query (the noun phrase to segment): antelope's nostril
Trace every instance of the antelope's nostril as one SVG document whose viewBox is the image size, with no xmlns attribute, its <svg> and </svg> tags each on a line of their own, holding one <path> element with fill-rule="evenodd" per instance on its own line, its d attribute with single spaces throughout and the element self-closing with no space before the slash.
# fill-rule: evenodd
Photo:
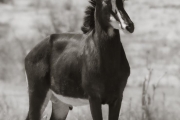
<svg viewBox="0 0 180 120">
<path fill-rule="evenodd" d="M 131 33 L 135 32 L 134 31 L 134 25 L 135 24 L 131 23 L 125 28 Z"/>
</svg>

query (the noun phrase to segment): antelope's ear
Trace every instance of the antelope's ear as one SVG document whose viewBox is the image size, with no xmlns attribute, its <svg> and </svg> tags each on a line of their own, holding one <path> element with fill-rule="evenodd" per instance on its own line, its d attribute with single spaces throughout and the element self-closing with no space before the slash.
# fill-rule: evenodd
<svg viewBox="0 0 180 120">
<path fill-rule="evenodd" d="M 112 6 L 112 10 L 115 14 L 116 10 L 116 0 L 110 0 Z"/>
</svg>

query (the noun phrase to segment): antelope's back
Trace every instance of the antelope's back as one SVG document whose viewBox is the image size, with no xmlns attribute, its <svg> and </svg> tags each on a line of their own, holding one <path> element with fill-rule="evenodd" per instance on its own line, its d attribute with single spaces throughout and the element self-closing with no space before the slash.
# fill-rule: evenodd
<svg viewBox="0 0 180 120">
<path fill-rule="evenodd" d="M 65 34 L 53 34 L 49 36 L 34 47 L 28 54 L 25 58 L 25 68 L 27 76 L 29 82 L 27 83 L 30 84 L 32 80 L 32 79 L 45 78 L 51 78 L 51 73 L 53 74 L 54 71 L 52 70 L 61 60 L 64 61 L 68 62 L 70 59 L 65 57 L 68 54 L 72 54 L 71 59 L 71 60 L 76 59 L 72 57 L 78 54 L 78 55 L 82 53 L 80 53 L 80 49 L 81 45 L 80 44 L 84 35 L 80 34 L 67 33 Z M 61 59 L 62 57 L 63 56 L 64 56 L 63 59 Z"/>
</svg>

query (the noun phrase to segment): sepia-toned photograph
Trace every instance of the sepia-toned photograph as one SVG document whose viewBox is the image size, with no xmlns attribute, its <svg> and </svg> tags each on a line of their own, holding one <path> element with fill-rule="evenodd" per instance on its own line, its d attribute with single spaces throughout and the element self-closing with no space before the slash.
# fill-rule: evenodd
<svg viewBox="0 0 180 120">
<path fill-rule="evenodd" d="M 180 0 L 0 0 L 0 120 L 180 120 Z"/>
</svg>

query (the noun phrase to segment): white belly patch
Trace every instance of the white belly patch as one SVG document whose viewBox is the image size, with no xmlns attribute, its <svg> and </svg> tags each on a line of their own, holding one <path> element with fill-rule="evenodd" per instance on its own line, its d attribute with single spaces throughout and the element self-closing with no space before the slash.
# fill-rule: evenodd
<svg viewBox="0 0 180 120">
<path fill-rule="evenodd" d="M 84 99 L 78 98 L 67 97 L 57 94 L 51 90 L 54 97 L 64 103 L 65 103 L 69 105 L 75 106 L 79 106 L 88 105 L 89 103 L 88 99 Z"/>
</svg>

